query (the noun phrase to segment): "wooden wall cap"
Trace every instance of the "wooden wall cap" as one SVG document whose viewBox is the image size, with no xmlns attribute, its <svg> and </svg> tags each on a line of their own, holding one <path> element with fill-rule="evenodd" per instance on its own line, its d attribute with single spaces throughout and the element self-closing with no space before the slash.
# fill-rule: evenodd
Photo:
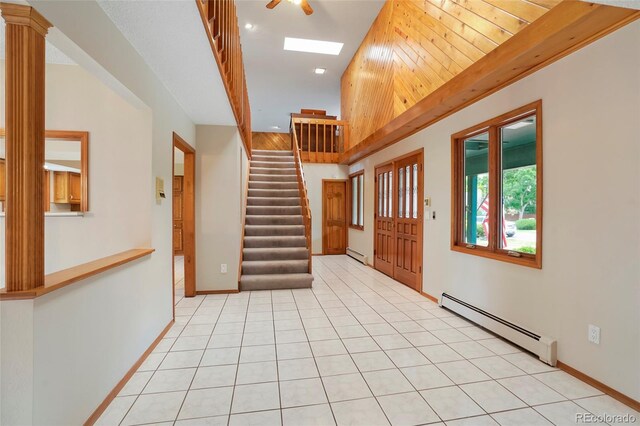
<svg viewBox="0 0 640 426">
<path fill-rule="evenodd" d="M 53 26 L 49 21 L 42 16 L 37 10 L 32 7 L 18 4 L 0 2 L 0 8 L 2 16 L 7 24 L 20 25 L 29 26 L 44 36 L 46 36 L 48 29 Z"/>
</svg>

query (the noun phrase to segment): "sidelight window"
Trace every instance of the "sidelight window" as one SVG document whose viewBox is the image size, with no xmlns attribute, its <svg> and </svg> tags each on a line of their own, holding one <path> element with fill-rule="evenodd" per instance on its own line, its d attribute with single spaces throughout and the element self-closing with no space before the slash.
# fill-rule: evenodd
<svg viewBox="0 0 640 426">
<path fill-rule="evenodd" d="M 363 208 L 364 200 L 364 172 L 362 171 L 350 175 L 350 227 L 362 230 L 364 227 L 364 206 Z M 382 211 L 382 205 L 379 203 L 378 209 L 381 214 Z M 382 186 L 378 186 L 379 196 L 382 190 Z M 377 199 L 381 200 L 380 195 Z"/>
</svg>

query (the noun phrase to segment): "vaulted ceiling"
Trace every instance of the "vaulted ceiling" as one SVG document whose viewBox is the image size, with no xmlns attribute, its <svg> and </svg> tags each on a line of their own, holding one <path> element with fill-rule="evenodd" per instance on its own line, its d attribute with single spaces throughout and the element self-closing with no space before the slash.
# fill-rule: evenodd
<svg viewBox="0 0 640 426">
<path fill-rule="evenodd" d="M 333 115 L 340 115 L 340 79 L 342 74 L 377 15 L 384 1 L 380 0 L 309 0 L 314 12 L 310 17 L 303 13 L 299 6 L 285 0 L 272 10 L 265 7 L 268 1 L 241 0 L 236 2 L 241 34 L 242 49 L 252 114 L 252 131 L 288 132 L 290 112 L 298 112 L 302 108 L 324 109 Z M 284 37 L 302 38 L 345 43 L 339 56 L 283 51 Z M 314 75 L 315 67 L 327 68 L 325 75 Z M 254 25 L 250 31 L 244 27 L 247 23 Z M 277 125 L 281 129 L 272 129 Z"/>
<path fill-rule="evenodd" d="M 386 3 L 348 68 L 342 80 L 342 118 L 350 121 L 352 145 L 360 142 L 387 123 L 404 112 L 500 45 L 544 14 L 561 0 L 395 0 Z"/>
</svg>

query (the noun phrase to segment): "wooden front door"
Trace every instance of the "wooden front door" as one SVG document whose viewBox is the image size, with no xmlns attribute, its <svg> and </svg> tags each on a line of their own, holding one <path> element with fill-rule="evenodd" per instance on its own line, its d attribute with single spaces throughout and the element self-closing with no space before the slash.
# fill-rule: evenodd
<svg viewBox="0 0 640 426">
<path fill-rule="evenodd" d="M 323 233 L 322 237 L 323 243 L 323 254 L 345 254 L 347 245 L 347 211 L 346 198 L 347 182 L 344 180 L 323 180 Z"/>
<path fill-rule="evenodd" d="M 390 164 L 375 169 L 375 207 L 374 220 L 375 224 L 374 255 L 374 268 L 390 276 L 393 276 L 394 230 L 395 225 L 393 216 L 394 206 L 392 194 L 393 182 L 393 166 Z"/>
<path fill-rule="evenodd" d="M 174 235 L 173 239 L 174 245 L 174 254 L 183 254 L 183 176 L 174 176 L 173 181 L 173 229 Z"/>
<path fill-rule="evenodd" d="M 423 214 L 422 202 L 423 198 L 423 156 L 421 152 L 395 159 L 391 163 L 375 168 L 375 181 L 376 187 L 375 196 L 374 267 L 378 270 L 390 276 L 417 291 L 421 291 L 422 285 L 422 248 Z"/>
<path fill-rule="evenodd" d="M 393 163 L 398 179 L 394 196 L 397 207 L 396 222 L 396 234 L 395 238 L 396 244 L 394 268 L 394 278 L 403 283 L 419 291 L 421 290 L 421 283 L 419 279 L 422 263 L 422 211 L 422 168 L 421 153 L 398 161 Z"/>
</svg>

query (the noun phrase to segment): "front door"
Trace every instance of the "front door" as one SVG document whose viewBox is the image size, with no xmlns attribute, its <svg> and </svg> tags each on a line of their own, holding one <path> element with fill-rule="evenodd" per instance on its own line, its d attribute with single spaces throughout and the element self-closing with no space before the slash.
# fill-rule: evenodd
<svg viewBox="0 0 640 426">
<path fill-rule="evenodd" d="M 393 276 L 394 232 L 394 226 L 395 226 L 393 214 L 394 209 L 393 196 L 393 165 L 389 164 L 375 169 L 375 209 L 374 217 L 375 227 L 374 268 L 390 276 Z"/>
<path fill-rule="evenodd" d="M 422 196 L 422 168 L 421 153 L 398 161 L 393 163 L 398 179 L 394 197 L 397 205 L 396 224 L 396 234 L 395 238 L 396 244 L 394 268 L 394 278 L 417 291 L 421 291 L 421 283 L 419 277 L 421 270 L 422 258 L 421 254 L 422 216 L 421 200 Z"/>
<path fill-rule="evenodd" d="M 344 179 L 339 181 L 333 180 L 323 180 L 323 254 L 333 255 L 334 254 L 345 254 L 347 245 L 347 214 L 346 195 L 347 183 Z"/>
<path fill-rule="evenodd" d="M 422 152 L 417 153 L 395 159 L 390 163 L 375 168 L 375 197 L 374 268 L 418 291 L 422 289 L 422 240 L 423 210 L 421 206 L 423 195 L 423 159 Z"/>
</svg>

